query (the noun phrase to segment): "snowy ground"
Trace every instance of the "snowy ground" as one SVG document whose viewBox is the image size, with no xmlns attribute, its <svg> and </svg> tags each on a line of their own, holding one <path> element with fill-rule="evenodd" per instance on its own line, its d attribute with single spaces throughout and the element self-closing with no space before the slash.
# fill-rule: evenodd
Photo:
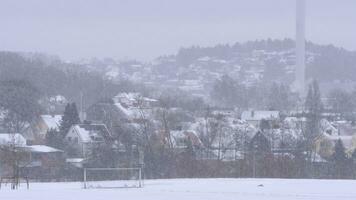
<svg viewBox="0 0 356 200">
<path fill-rule="evenodd" d="M 315 200 L 356 200 L 356 181 L 336 180 L 337 181 L 327 180 L 291 180 L 269 179 L 177 179 L 175 180 L 145 180 L 145 188 L 129 189 L 81 189 L 81 183 L 32 183 L 29 190 L 22 188 L 16 191 L 11 191 L 8 186 L 0 190 L 0 199 L 3 200 L 110 200 L 114 199 L 145 200 L 165 200 L 169 199 L 176 200 L 195 200 L 199 199 L 210 200 L 271 200 L 302 200 L 306 199 Z"/>
</svg>

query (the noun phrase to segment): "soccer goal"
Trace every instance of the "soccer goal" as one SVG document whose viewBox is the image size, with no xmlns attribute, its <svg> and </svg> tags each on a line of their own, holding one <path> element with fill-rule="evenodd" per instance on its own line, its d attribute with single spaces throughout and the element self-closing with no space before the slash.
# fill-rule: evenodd
<svg viewBox="0 0 356 200">
<path fill-rule="evenodd" d="M 143 187 L 142 172 L 141 168 L 85 168 L 84 171 L 83 185 L 84 189 L 95 188 L 138 188 Z"/>
</svg>

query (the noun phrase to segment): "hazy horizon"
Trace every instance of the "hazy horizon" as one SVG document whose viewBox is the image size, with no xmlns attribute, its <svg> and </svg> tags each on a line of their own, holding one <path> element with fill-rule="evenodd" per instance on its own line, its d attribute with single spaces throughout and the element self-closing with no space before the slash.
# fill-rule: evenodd
<svg viewBox="0 0 356 200">
<path fill-rule="evenodd" d="M 209 1 L 198 0 L 191 2 L 186 0 L 176 1 L 153 0 L 149 2 L 136 0 L 108 0 L 104 1 L 92 0 L 79 0 L 75 1 L 63 0 L 59 2 L 40 0 L 19 1 L 15 0 L 3 0 L 0 4 L 0 21 L 2 28 L 0 35 L 0 50 L 11 51 L 39 52 L 57 55 L 66 60 L 75 60 L 94 57 L 111 57 L 116 59 L 131 58 L 142 60 L 150 60 L 158 56 L 176 53 L 180 47 L 188 47 L 193 45 L 208 46 L 219 44 L 241 42 L 252 40 L 272 38 L 273 39 L 294 38 L 295 32 L 295 0 L 271 0 L 267 3 L 256 0 L 237 0 Z M 329 0 L 309 0 L 307 8 L 307 40 L 322 44 L 331 44 L 351 50 L 356 50 L 356 41 L 352 39 L 356 33 L 356 29 L 352 26 L 356 15 L 353 11 L 356 5 L 356 1 L 348 0 L 339 1 Z"/>
</svg>

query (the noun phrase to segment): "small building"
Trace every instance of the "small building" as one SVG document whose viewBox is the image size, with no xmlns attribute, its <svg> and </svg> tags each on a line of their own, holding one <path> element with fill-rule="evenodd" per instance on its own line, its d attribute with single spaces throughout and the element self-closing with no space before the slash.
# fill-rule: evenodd
<svg viewBox="0 0 356 200">
<path fill-rule="evenodd" d="M 30 154 L 30 160 L 32 161 L 25 166 L 28 175 L 31 179 L 35 179 L 50 180 L 61 176 L 61 172 L 64 168 L 65 164 L 65 158 L 64 151 L 47 146 L 43 145 L 34 145 L 30 146 L 27 146 L 26 149 Z"/>
</svg>

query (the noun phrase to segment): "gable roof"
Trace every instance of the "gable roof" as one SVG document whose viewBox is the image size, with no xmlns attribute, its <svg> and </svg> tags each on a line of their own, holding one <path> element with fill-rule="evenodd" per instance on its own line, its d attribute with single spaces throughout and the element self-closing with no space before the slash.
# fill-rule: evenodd
<svg viewBox="0 0 356 200">
<path fill-rule="evenodd" d="M 171 140 L 172 140 L 174 147 L 185 147 L 186 144 L 185 144 L 184 140 L 189 140 L 192 144 L 194 146 L 203 146 L 203 145 L 196 132 L 192 130 L 185 130 L 181 131 L 170 131 Z M 184 143 L 184 144 L 182 143 L 183 141 Z"/>
<path fill-rule="evenodd" d="M 48 128 L 49 129 L 59 130 L 60 124 L 62 120 L 62 115 L 42 115 L 40 116 L 41 118 L 44 122 Z"/>
<path fill-rule="evenodd" d="M 263 119 L 269 120 L 270 119 L 278 119 L 279 117 L 279 111 L 244 111 L 241 116 L 241 119 L 247 121 L 259 121 Z"/>
<path fill-rule="evenodd" d="M 110 139 L 111 137 L 111 135 L 107 128 L 105 124 L 78 124 L 72 126 L 71 130 L 74 129 L 74 130 L 78 135 L 82 141 L 83 142 L 87 143 L 88 142 L 95 142 L 96 139 L 102 139 L 106 141 Z"/>
</svg>

